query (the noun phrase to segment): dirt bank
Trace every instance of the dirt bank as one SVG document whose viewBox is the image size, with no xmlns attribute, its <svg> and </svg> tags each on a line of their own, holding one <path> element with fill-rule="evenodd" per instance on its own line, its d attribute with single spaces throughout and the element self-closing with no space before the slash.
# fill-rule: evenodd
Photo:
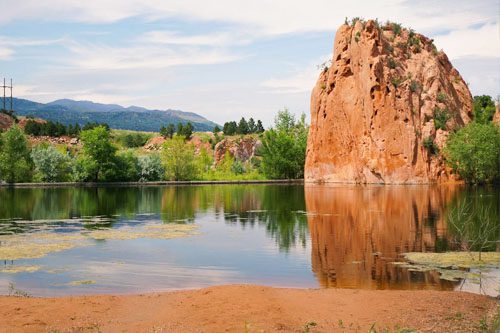
<svg viewBox="0 0 500 333">
<path fill-rule="evenodd" d="M 385 328 L 390 332 L 401 332 L 397 328 L 413 328 L 423 332 L 469 332 L 478 331 L 483 317 L 498 310 L 498 301 L 469 293 L 429 291 L 383 291 L 336 289 L 309 290 L 305 289 L 284 289 L 254 286 L 230 285 L 195 290 L 150 294 L 111 296 L 90 296 L 55 298 L 38 298 L 0 297 L 1 332 L 338 332 L 368 332 L 374 324 L 378 333 Z"/>
</svg>

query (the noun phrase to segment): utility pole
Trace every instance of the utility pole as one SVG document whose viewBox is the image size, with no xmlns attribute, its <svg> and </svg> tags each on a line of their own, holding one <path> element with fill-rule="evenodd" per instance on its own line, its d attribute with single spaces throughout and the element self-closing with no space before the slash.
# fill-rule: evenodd
<svg viewBox="0 0 500 333">
<path fill-rule="evenodd" d="M 6 84 L 6 80 L 7 79 L 3 78 L 3 85 L 0 87 L 3 88 L 2 110 L 1 108 L 0 111 L 6 112 L 11 114 L 12 116 L 13 112 L 13 86 L 12 79 L 10 79 L 10 85 L 8 85 Z M 10 110 L 7 110 L 6 93 L 6 89 L 10 89 Z"/>
<path fill-rule="evenodd" d="M 10 99 L 10 111 L 12 115 L 13 113 L 13 90 L 12 77 L 10 80 L 10 90 L 11 94 Z"/>
</svg>

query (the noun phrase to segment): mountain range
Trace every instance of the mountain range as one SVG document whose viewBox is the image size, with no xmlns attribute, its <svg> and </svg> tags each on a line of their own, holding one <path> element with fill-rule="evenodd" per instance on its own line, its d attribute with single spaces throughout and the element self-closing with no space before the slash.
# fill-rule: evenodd
<svg viewBox="0 0 500 333">
<path fill-rule="evenodd" d="M 111 128 L 120 129 L 155 132 L 159 131 L 161 127 L 171 123 L 175 124 L 191 122 L 195 131 L 212 131 L 217 124 L 195 113 L 169 109 L 165 110 L 152 110 L 136 106 L 125 107 L 115 104 L 102 104 L 89 101 L 77 101 L 69 99 L 61 99 L 45 104 L 23 99 L 13 98 L 13 108 L 16 115 L 23 116 L 31 116 L 48 120 L 60 122 L 66 125 L 75 124 L 83 125 L 90 122 L 107 123 Z"/>
</svg>

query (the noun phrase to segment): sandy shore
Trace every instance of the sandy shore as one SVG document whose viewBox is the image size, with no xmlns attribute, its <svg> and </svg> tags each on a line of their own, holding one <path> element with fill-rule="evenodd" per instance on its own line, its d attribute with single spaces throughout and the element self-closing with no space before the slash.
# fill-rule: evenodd
<svg viewBox="0 0 500 333">
<path fill-rule="evenodd" d="M 481 319 L 486 316 L 491 316 L 499 309 L 498 302 L 490 298 L 467 293 L 431 291 L 383 291 L 336 289 L 287 289 L 241 285 L 227 285 L 195 290 L 161 293 L 114 296 L 110 295 L 49 298 L 0 297 L 0 332 L 367 332 L 374 326 L 377 332 L 382 332 L 385 327 L 390 332 L 398 332 L 396 328 L 413 328 L 423 332 L 478 332 Z"/>
</svg>

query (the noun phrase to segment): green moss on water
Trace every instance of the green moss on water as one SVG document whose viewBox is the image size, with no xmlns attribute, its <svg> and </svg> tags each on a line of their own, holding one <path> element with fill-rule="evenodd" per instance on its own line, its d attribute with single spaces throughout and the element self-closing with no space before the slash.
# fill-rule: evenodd
<svg viewBox="0 0 500 333">
<path fill-rule="evenodd" d="M 496 268 L 500 266 L 500 252 L 483 252 L 479 261 L 479 252 L 447 252 L 445 253 L 405 253 L 404 256 L 407 262 L 394 262 L 393 264 L 397 265 L 410 271 L 421 272 L 435 271 L 439 272 L 441 279 L 451 281 L 458 281 L 462 279 L 466 279 L 472 282 L 479 281 L 482 273 L 486 277 L 491 268 Z M 470 271 L 472 268 L 474 271 Z"/>
<path fill-rule="evenodd" d="M 413 252 L 411 253 L 405 253 L 404 256 L 406 260 L 413 264 L 442 268 L 476 268 L 492 266 L 500 266 L 500 252 L 485 252 L 481 253 L 481 260 L 479 260 L 479 252 L 456 252 L 434 253 L 421 253 Z"/>
</svg>

